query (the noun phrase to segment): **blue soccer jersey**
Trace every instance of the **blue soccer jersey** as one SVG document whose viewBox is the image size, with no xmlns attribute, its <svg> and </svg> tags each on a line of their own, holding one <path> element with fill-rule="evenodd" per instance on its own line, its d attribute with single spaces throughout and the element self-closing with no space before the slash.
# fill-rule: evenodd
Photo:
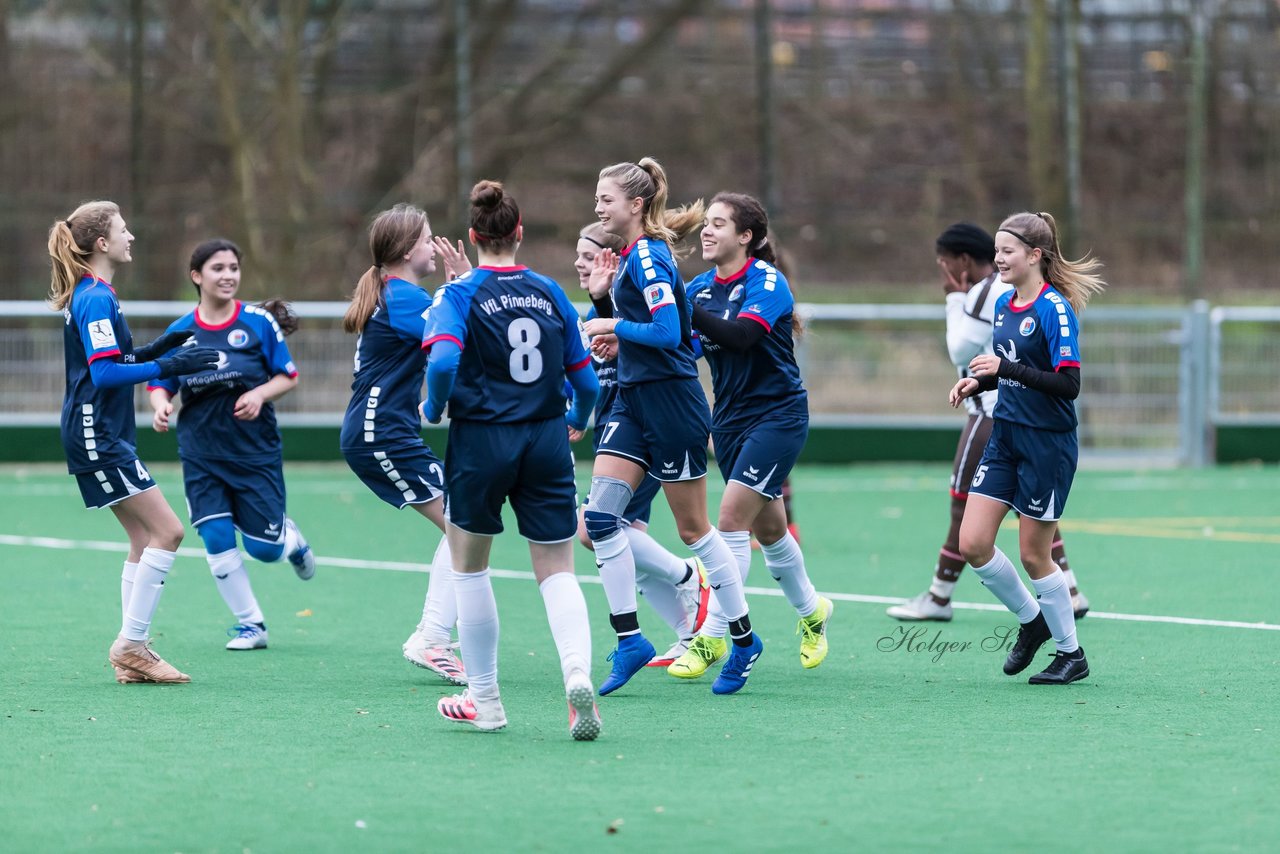
<svg viewBox="0 0 1280 854">
<path fill-rule="evenodd" d="M 164 388 L 172 394 L 180 394 L 182 404 L 177 423 L 179 455 L 185 458 L 234 459 L 249 462 L 279 458 L 281 443 L 273 405 L 267 402 L 256 419 L 248 422 L 233 415 L 236 402 L 244 392 L 262 385 L 279 373 L 296 378 L 297 372 L 279 326 L 274 317 L 264 309 L 237 301 L 234 314 L 226 323 L 214 325 L 201 321 L 198 308 L 171 324 L 168 331 L 190 330 L 195 335 L 185 346 L 209 347 L 218 351 L 218 363 L 213 369 L 199 373 L 152 381 L 148 388 Z"/>
<path fill-rule="evenodd" d="M 691 312 L 684 285 L 668 245 L 664 242 L 642 237 L 621 252 L 620 266 L 613 285 L 612 295 L 616 315 L 619 319 L 641 323 L 651 323 L 658 311 L 672 307 L 678 313 L 680 340 L 676 348 L 670 349 L 649 346 L 619 337 L 617 381 L 622 387 L 672 378 L 697 378 L 696 358 L 692 347 Z"/>
<path fill-rule="evenodd" d="M 422 288 L 403 279 L 388 278 L 382 293 L 383 299 L 366 324 L 357 342 L 351 400 L 344 417 L 340 438 L 340 448 L 345 451 L 374 448 L 389 450 L 421 445 L 421 419 L 417 408 L 420 403 L 426 354 L 422 347 L 427 314 L 431 305 L 431 296 Z"/>
<path fill-rule="evenodd" d="M 506 267 L 481 266 L 447 283 L 437 291 L 428 315 L 422 348 L 427 351 L 436 341 L 449 340 L 463 350 L 448 407 L 450 419 L 505 423 L 541 420 L 565 416 L 566 398 L 564 388 L 566 373 L 586 366 L 590 362 L 578 317 L 571 303 L 557 283 L 522 266 Z"/>
<path fill-rule="evenodd" d="M 592 365 L 599 385 L 599 393 L 596 399 L 593 418 L 595 426 L 593 432 L 594 444 L 598 446 L 600 436 L 599 432 L 615 402 L 617 395 L 617 374 L 618 358 L 603 360 L 591 352 Z M 587 321 L 598 316 L 593 306 L 588 310 Z"/>
<path fill-rule="evenodd" d="M 132 353 L 132 337 L 113 289 L 108 282 L 85 276 L 76 285 L 71 299 L 64 311 L 64 345 L 66 388 L 61 418 L 61 433 L 70 474 L 99 470 L 129 462 L 136 458 L 136 437 L 133 386 L 100 389 L 92 383 L 89 365 L 95 360 Z"/>
<path fill-rule="evenodd" d="M 720 279 L 712 269 L 690 282 L 689 297 L 692 302 L 727 320 L 747 318 L 763 326 L 767 334 L 744 352 L 734 352 L 718 345 L 704 331 L 699 330 L 703 351 L 711 370 L 714 398 L 713 429 L 724 430 L 755 421 L 764 413 L 788 405 L 807 406 L 807 397 L 795 357 L 793 336 L 794 300 L 786 278 L 773 266 L 762 260 L 750 259 L 742 269 L 727 279 Z"/>
<path fill-rule="evenodd" d="M 1052 372 L 1068 367 L 1081 367 L 1081 357 L 1076 316 L 1068 300 L 1046 283 L 1035 299 L 1028 305 L 1014 307 L 1012 300 L 1017 291 L 1005 293 L 996 301 L 993 340 L 995 352 L 1008 361 L 1023 364 L 1041 371 Z M 1073 401 L 1032 389 L 1015 380 L 1000 377 L 999 393 L 994 414 L 995 418 L 1047 430 L 1062 432 L 1074 430 L 1078 423 Z"/>
</svg>

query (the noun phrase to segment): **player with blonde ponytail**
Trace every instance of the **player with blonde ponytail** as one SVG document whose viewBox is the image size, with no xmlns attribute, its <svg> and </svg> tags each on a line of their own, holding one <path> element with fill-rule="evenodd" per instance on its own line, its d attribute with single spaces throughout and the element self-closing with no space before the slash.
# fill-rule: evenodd
<svg viewBox="0 0 1280 854">
<path fill-rule="evenodd" d="M 66 386 L 60 429 L 70 473 L 76 477 L 86 508 L 110 507 L 129 537 L 129 551 L 121 576 L 122 628 L 107 656 L 119 683 L 186 683 L 191 678 L 159 657 L 150 647 L 149 630 L 185 529 L 137 456 L 133 385 L 210 368 L 219 361 L 216 350 L 191 346 L 170 354 L 190 339 L 190 333 L 166 333 L 150 344 L 136 348 L 111 281 L 117 268 L 130 262 L 133 238 L 116 204 L 105 200 L 81 204 L 71 215 L 52 224 L 47 242 L 53 268 L 48 304 L 63 313 Z"/>
<path fill-rule="evenodd" d="M 620 254 L 603 248 L 596 256 L 589 281 L 589 292 L 600 316 L 584 324 L 597 352 L 618 343 L 617 400 L 606 424 L 596 426 L 600 438 L 584 523 L 594 546 L 618 642 L 611 672 L 599 689 L 602 696 L 618 689 L 657 655 L 652 643 L 641 634 L 637 613 L 635 558 L 621 523 L 632 497 L 647 476 L 661 481 L 681 538 L 703 563 L 728 624 L 732 650 L 711 691 L 730 695 L 743 687 L 764 646 L 752 630 L 737 561 L 723 537 L 709 522 L 706 491 L 707 445 L 710 434 L 710 410 L 698 377 L 693 347 L 690 304 L 670 246 L 702 224 L 702 202 L 668 212 L 668 181 L 662 166 L 649 157 L 636 164 L 622 163 L 607 167 L 599 173 L 595 211 L 605 231 L 621 237 L 626 247 Z"/>
<path fill-rule="evenodd" d="M 1078 642 L 1069 585 L 1050 552 L 1074 476 L 1078 456 L 1077 418 L 1073 402 L 1080 392 L 1081 351 L 1076 313 L 1105 283 L 1093 272 L 1101 265 L 1096 259 L 1068 260 L 1062 255 L 1053 218 L 1045 213 L 1019 213 L 1004 219 L 995 235 L 995 265 L 1002 281 L 1015 288 L 996 299 L 993 338 L 995 354 L 979 354 L 969 363 L 969 374 L 954 385 L 949 398 L 954 407 L 983 390 L 999 389 L 991 435 L 972 481 L 960 531 L 960 551 L 982 582 L 1020 620 L 1019 634 L 1004 664 L 1004 673 L 1014 675 L 1028 667 L 1041 646 L 1052 637 L 1057 648 L 1052 663 L 1029 680 L 1033 684 L 1065 685 L 1089 676 L 1089 665 Z M 1020 556 L 1037 594 L 1033 599 L 1008 557 L 995 546 L 996 533 L 1011 507 L 1019 512 Z"/>
</svg>

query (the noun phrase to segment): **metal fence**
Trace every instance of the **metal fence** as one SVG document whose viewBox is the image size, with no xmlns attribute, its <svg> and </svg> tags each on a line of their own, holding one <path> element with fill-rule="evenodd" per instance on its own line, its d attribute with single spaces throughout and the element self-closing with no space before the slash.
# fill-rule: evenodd
<svg viewBox="0 0 1280 854">
<path fill-rule="evenodd" d="M 1205 465 L 1211 458 L 1213 428 L 1221 424 L 1280 424 L 1280 388 L 1275 367 L 1280 361 L 1280 308 L 1215 308 L 1200 301 L 1188 308 L 1092 307 L 1081 316 L 1084 386 L 1078 405 L 1082 451 L 1088 456 L 1148 464 Z M 797 348 L 816 424 L 855 426 L 886 425 L 906 428 L 958 424 L 959 416 L 947 406 L 946 395 L 955 378 L 945 351 L 943 308 L 935 305 L 800 305 L 805 328 Z M 64 387 L 61 328 L 57 317 L 38 301 L 0 302 L 0 424 L 57 424 Z M 298 390 L 278 403 L 282 424 L 337 424 L 348 402 L 354 340 L 340 329 L 345 302 L 295 302 L 303 324 L 288 343 L 304 380 Z M 136 340 L 148 340 L 192 306 L 181 302 L 131 302 L 126 308 Z M 149 411 L 144 392 L 138 391 L 139 412 Z"/>
</svg>

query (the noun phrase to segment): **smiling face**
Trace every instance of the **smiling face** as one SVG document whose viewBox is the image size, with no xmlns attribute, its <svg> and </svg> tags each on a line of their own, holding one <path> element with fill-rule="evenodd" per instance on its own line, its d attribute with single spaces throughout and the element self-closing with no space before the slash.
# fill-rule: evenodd
<svg viewBox="0 0 1280 854">
<path fill-rule="evenodd" d="M 405 259 L 415 277 L 419 279 L 426 277 L 436 270 L 436 256 L 437 250 L 433 240 L 433 235 L 429 223 L 424 222 L 423 228 L 419 237 L 406 255 Z"/>
<path fill-rule="evenodd" d="M 240 260 L 232 250 L 224 249 L 214 253 L 205 261 L 200 270 L 191 272 L 191 277 L 200 294 L 201 305 L 224 305 L 234 299 L 240 285 L 241 277 Z"/>
<path fill-rule="evenodd" d="M 105 255 L 112 264 L 117 265 L 131 262 L 131 245 L 135 238 L 128 230 L 125 222 L 119 214 L 112 215 L 108 236 L 98 238 L 95 242 L 95 249 Z"/>
<path fill-rule="evenodd" d="M 582 289 L 587 288 L 591 270 L 600 247 L 586 237 L 582 237 L 577 240 L 574 268 L 579 277 L 579 284 Z"/>
<path fill-rule="evenodd" d="M 1039 249 L 1031 249 L 1015 236 L 1005 231 L 997 231 L 995 238 L 996 257 L 995 264 L 1002 281 L 1016 287 L 1038 282 L 1041 277 L 1039 266 L 1042 254 Z"/>
<path fill-rule="evenodd" d="M 720 201 L 711 205 L 707 212 L 704 224 L 700 234 L 703 261 L 710 262 L 718 266 L 739 261 L 745 261 L 746 249 L 753 239 L 751 230 L 739 231 L 733 217 L 733 209 Z"/>
<path fill-rule="evenodd" d="M 603 179 L 598 182 L 595 198 L 595 213 L 605 230 L 626 239 L 639 230 L 643 212 L 643 198 L 628 198 L 620 186 L 613 179 Z"/>
</svg>

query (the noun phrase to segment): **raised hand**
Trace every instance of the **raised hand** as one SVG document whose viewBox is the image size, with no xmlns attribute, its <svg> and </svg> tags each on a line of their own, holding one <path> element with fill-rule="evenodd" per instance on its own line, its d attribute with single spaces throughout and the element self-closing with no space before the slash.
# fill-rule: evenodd
<svg viewBox="0 0 1280 854">
<path fill-rule="evenodd" d="M 432 238 L 435 247 L 441 258 L 447 280 L 451 280 L 460 276 L 472 269 L 472 265 L 466 254 L 462 241 L 457 241 L 456 247 L 446 239 L 437 235 Z"/>
<path fill-rule="evenodd" d="M 608 295 L 619 267 L 619 256 L 612 250 L 606 248 L 597 253 L 588 281 L 588 292 L 593 299 L 602 299 Z"/>
</svg>

